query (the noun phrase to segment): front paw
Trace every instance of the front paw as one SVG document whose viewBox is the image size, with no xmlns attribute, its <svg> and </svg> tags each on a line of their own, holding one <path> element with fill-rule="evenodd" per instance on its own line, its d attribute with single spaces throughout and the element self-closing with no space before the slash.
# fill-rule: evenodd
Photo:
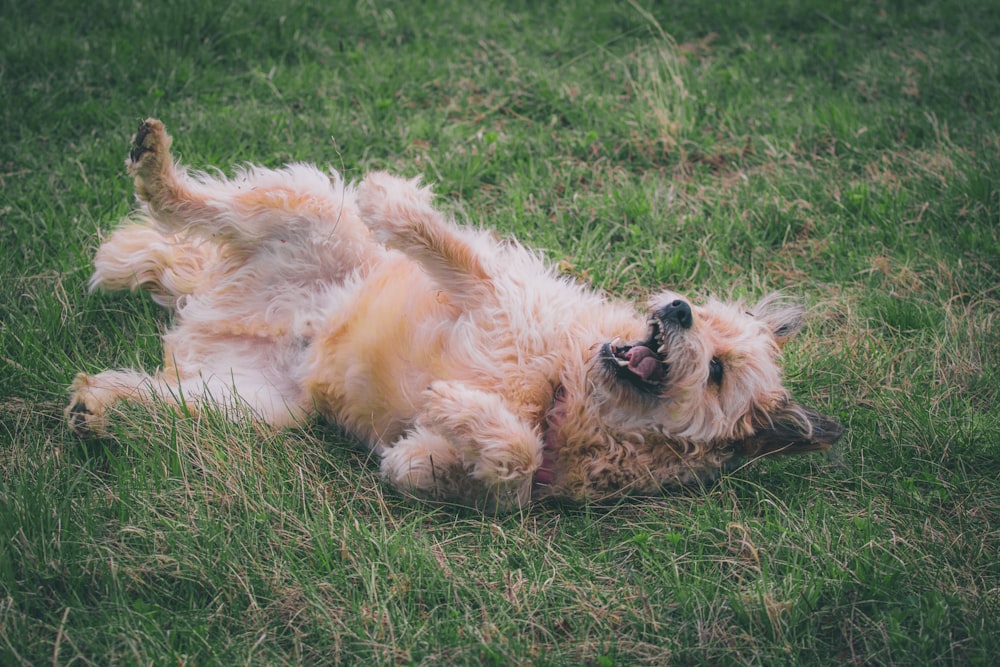
<svg viewBox="0 0 1000 667">
<path fill-rule="evenodd" d="M 492 485 L 511 485 L 518 488 L 526 479 L 528 483 L 542 462 L 542 444 L 538 432 L 512 412 L 498 395 L 467 387 L 460 383 L 439 381 L 426 390 L 425 421 L 442 434 L 458 448 L 473 477 Z"/>
<path fill-rule="evenodd" d="M 382 476 L 401 491 L 428 498 L 445 498 L 453 495 L 459 485 L 457 481 L 463 472 L 460 455 L 444 437 L 424 429 L 417 428 L 384 450 L 380 466 Z"/>
<path fill-rule="evenodd" d="M 507 481 L 498 481 L 469 473 L 469 464 L 444 436 L 420 427 L 386 448 L 382 455 L 381 472 L 384 478 L 405 494 L 429 500 L 451 501 L 478 506 L 487 511 L 504 511 L 526 506 L 531 500 L 532 484 L 530 478 L 519 476 Z"/>
</svg>

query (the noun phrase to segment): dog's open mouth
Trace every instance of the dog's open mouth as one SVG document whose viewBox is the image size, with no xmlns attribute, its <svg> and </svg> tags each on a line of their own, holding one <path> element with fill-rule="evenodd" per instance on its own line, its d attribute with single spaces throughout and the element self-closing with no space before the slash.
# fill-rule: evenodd
<svg viewBox="0 0 1000 667">
<path fill-rule="evenodd" d="M 651 331 L 646 341 L 634 344 L 620 344 L 616 340 L 602 345 L 601 356 L 606 367 L 614 377 L 627 383 L 642 392 L 651 393 L 659 392 L 668 375 L 669 366 L 664 359 L 666 344 L 663 330 L 657 319 L 653 318 L 651 322 Z"/>
</svg>

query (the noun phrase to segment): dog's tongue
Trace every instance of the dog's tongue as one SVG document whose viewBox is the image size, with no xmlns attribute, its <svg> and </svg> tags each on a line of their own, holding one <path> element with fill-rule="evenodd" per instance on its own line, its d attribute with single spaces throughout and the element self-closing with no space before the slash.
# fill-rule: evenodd
<svg viewBox="0 0 1000 667">
<path fill-rule="evenodd" d="M 633 347 L 626 352 L 626 357 L 629 363 L 628 367 L 632 372 L 645 382 L 655 382 L 661 379 L 662 375 L 662 366 L 659 360 L 651 349 L 647 347 L 639 345 Z"/>
</svg>

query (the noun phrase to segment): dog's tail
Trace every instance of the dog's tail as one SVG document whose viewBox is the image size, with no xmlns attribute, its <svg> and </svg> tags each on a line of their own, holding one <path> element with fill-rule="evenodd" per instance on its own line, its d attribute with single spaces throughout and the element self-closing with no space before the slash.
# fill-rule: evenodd
<svg viewBox="0 0 1000 667">
<path fill-rule="evenodd" d="M 213 243 L 187 239 L 182 234 L 166 235 L 157 230 L 151 221 L 142 216 L 138 216 L 116 230 L 100 245 L 94 260 L 95 271 L 89 282 L 90 289 L 123 290 L 143 289 L 149 292 L 154 301 L 167 308 L 175 309 L 181 299 L 194 293 L 199 286 L 204 284 L 207 268 L 218 261 L 219 248 Z"/>
</svg>

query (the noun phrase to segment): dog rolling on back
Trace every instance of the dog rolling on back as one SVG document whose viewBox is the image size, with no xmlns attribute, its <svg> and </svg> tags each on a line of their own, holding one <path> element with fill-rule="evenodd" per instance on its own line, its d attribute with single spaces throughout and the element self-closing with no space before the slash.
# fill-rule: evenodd
<svg viewBox="0 0 1000 667">
<path fill-rule="evenodd" d="M 139 126 L 127 164 L 142 207 L 98 248 L 91 288 L 144 289 L 175 314 L 175 324 L 163 336 L 164 366 L 153 375 L 131 369 L 76 376 L 66 416 L 74 430 L 101 434 L 120 400 L 174 406 L 182 399 L 187 411 L 243 404 L 275 427 L 294 425 L 319 413 L 342 424 L 378 453 L 383 478 L 407 494 L 506 510 L 542 498 L 595 499 L 630 493 L 646 494 L 712 479 L 724 465 L 741 457 L 827 449 L 842 434 L 839 424 L 794 401 L 782 383 L 779 350 L 803 326 L 802 310 L 773 295 L 753 305 L 712 300 L 698 306 L 672 291 L 656 295 L 642 311 L 557 275 L 533 252 L 484 232 L 457 226 L 432 206 L 430 191 L 418 183 L 375 171 L 354 186 L 308 165 L 294 164 L 278 170 L 246 167 L 231 179 L 189 172 L 170 157 L 171 139 L 160 122 L 151 118 Z"/>
</svg>

